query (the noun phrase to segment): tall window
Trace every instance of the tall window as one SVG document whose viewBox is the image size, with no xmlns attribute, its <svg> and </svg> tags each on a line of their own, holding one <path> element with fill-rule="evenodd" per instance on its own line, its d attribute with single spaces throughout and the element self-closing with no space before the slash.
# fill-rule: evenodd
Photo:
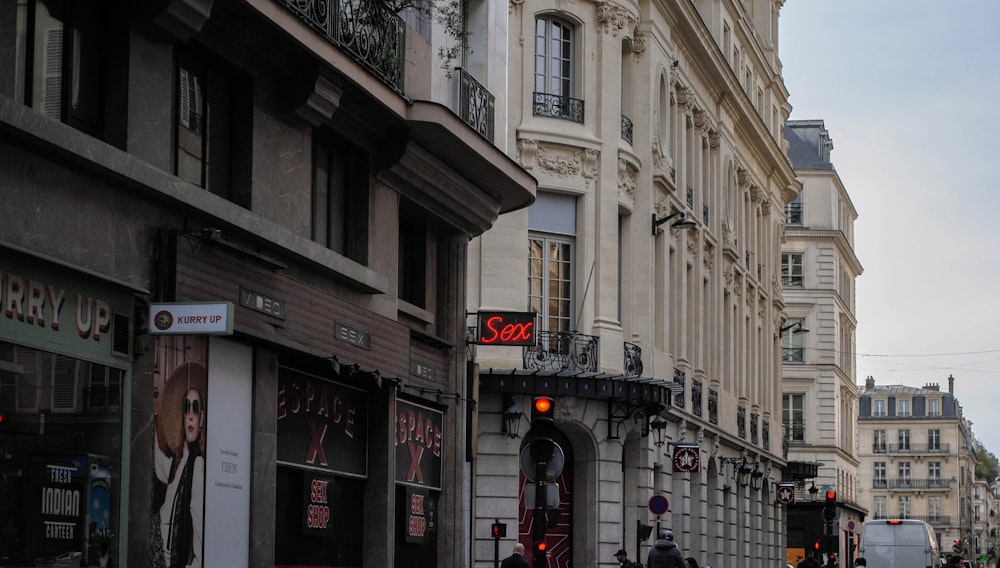
<svg viewBox="0 0 1000 568">
<path fill-rule="evenodd" d="M 886 462 L 874 462 L 873 467 L 873 488 L 886 488 Z"/>
<path fill-rule="evenodd" d="M 106 139 L 106 114 L 120 109 L 115 105 L 119 91 L 109 82 L 117 76 L 117 69 L 124 69 L 124 60 L 118 57 L 120 45 L 116 45 L 122 38 L 110 29 L 116 13 L 104 3 L 94 0 L 30 0 L 17 2 L 17 29 L 15 90 L 24 103 L 50 118 L 64 122 L 77 129 L 97 137 Z"/>
<path fill-rule="evenodd" d="M 315 131 L 313 147 L 313 170 L 311 239 L 363 265 L 367 261 L 369 194 L 369 179 L 368 154 L 333 132 L 324 129 Z M 403 218 L 406 213 L 402 212 L 399 217 Z"/>
<path fill-rule="evenodd" d="M 786 326 L 794 326 L 798 324 L 796 328 L 789 329 L 781 336 L 782 358 L 782 362 L 804 362 L 804 350 L 805 334 L 801 333 L 796 333 L 791 329 L 802 329 L 804 322 L 800 317 L 799 319 L 789 319 Z"/>
<path fill-rule="evenodd" d="M 897 399 L 897 416 L 903 417 L 907 417 L 911 416 L 911 403 L 910 399 Z"/>
<path fill-rule="evenodd" d="M 935 487 L 940 485 L 941 475 L 941 462 L 937 461 L 928 462 L 928 486 Z"/>
<path fill-rule="evenodd" d="M 804 284 L 804 277 L 803 254 L 799 253 L 784 253 L 781 255 L 782 261 L 782 285 L 786 287 L 802 287 Z"/>
<path fill-rule="evenodd" d="M 884 399 L 873 399 L 873 406 L 872 415 L 875 417 L 883 417 L 887 416 L 886 407 L 887 409 L 887 401 Z"/>
<path fill-rule="evenodd" d="M 929 521 L 933 524 L 941 521 L 942 509 L 942 498 L 939 496 L 928 497 L 928 513 Z"/>
<path fill-rule="evenodd" d="M 573 96 L 573 27 L 564 20 L 551 16 L 540 16 L 536 20 L 535 55 L 535 92 L 561 96 Z"/>
<path fill-rule="evenodd" d="M 935 398 L 928 398 L 927 401 L 927 416 L 941 416 L 941 399 Z"/>
<path fill-rule="evenodd" d="M 802 210 L 801 193 L 795 197 L 795 199 L 785 205 L 786 223 L 788 225 L 802 225 Z"/>
<path fill-rule="evenodd" d="M 912 509 L 911 508 L 911 500 L 909 496 L 900 496 L 898 499 L 899 514 L 899 518 L 904 519 L 910 518 Z"/>
<path fill-rule="evenodd" d="M 547 15 L 536 18 L 535 41 L 535 67 L 533 105 L 533 115 L 566 119 L 583 124 L 583 102 L 573 98 L 575 89 L 574 70 L 574 30 L 571 24 L 557 17 Z"/>
<path fill-rule="evenodd" d="M 791 441 L 804 441 L 804 432 L 805 428 L 804 419 L 804 395 L 800 394 L 785 394 L 783 398 L 783 423 L 786 433 L 787 439 Z"/>
<path fill-rule="evenodd" d="M 897 468 L 899 487 L 909 487 L 911 476 L 911 463 L 908 461 L 900 461 Z"/>
<path fill-rule="evenodd" d="M 941 452 L 941 434 L 939 429 L 929 429 L 928 432 L 928 452 Z"/>
<path fill-rule="evenodd" d="M 887 449 L 887 436 L 885 430 L 873 430 L 873 453 L 886 453 Z"/>
<path fill-rule="evenodd" d="M 574 329 L 573 316 L 573 280 L 572 276 L 573 258 L 573 246 L 570 240 L 554 236 L 533 235 L 529 239 L 529 308 L 540 316 L 539 321 L 542 329 L 549 331 L 570 331 Z"/>
<path fill-rule="evenodd" d="M 252 95 L 249 80 L 230 67 L 214 60 L 206 54 L 183 50 L 178 55 L 175 134 L 176 138 L 175 172 L 178 177 L 246 208 L 250 207 L 250 180 Z"/>
<path fill-rule="evenodd" d="M 910 432 L 908 429 L 898 430 L 897 438 L 898 440 L 898 446 L 897 450 L 900 452 L 909 452 L 911 448 L 910 443 Z"/>
<path fill-rule="evenodd" d="M 874 496 L 874 519 L 880 519 L 887 518 L 888 514 L 887 509 L 886 496 Z"/>
</svg>

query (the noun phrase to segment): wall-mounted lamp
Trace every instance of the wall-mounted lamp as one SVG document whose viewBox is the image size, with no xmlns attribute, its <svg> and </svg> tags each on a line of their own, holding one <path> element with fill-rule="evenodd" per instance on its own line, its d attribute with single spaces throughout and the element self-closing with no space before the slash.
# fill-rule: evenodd
<svg viewBox="0 0 1000 568">
<path fill-rule="evenodd" d="M 658 447 L 662 447 L 665 443 L 664 436 L 667 424 L 667 420 L 657 413 L 648 424 L 648 432 L 652 432 L 654 444 Z"/>
<path fill-rule="evenodd" d="M 741 487 L 747 487 L 750 483 L 753 468 L 744 455 L 738 458 L 720 458 L 720 462 L 734 467 L 732 477 Z M 758 483 L 761 481 L 762 473 L 758 477 Z"/>
<path fill-rule="evenodd" d="M 779 336 L 783 336 L 786 332 L 790 331 L 792 334 L 796 334 L 809 333 L 810 330 L 804 328 L 801 321 L 798 321 L 787 326 L 781 327 L 779 331 Z"/>
<path fill-rule="evenodd" d="M 811 500 L 815 501 L 819 490 L 815 485 L 814 479 L 808 491 L 810 495 Z"/>
<path fill-rule="evenodd" d="M 750 484 L 753 489 L 758 490 L 762 487 L 764 473 L 760 466 L 760 462 L 755 462 L 753 470 L 750 474 Z"/>
<path fill-rule="evenodd" d="M 674 211 L 674 212 L 658 220 L 655 213 L 652 214 L 652 233 L 655 237 L 656 233 L 657 227 L 676 217 L 680 218 L 671 224 L 671 228 L 684 229 L 689 229 L 696 226 L 696 222 L 686 217 L 685 212 L 683 211 Z"/>
<path fill-rule="evenodd" d="M 511 439 L 520 437 L 518 434 L 520 421 L 522 414 L 521 410 L 517 406 L 514 399 L 510 398 L 507 406 L 503 413 L 502 433 L 504 433 Z"/>
</svg>

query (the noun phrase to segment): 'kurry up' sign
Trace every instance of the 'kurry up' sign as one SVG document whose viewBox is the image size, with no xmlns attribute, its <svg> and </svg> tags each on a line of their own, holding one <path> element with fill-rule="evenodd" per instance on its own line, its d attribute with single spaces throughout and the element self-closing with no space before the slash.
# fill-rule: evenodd
<svg viewBox="0 0 1000 568">
<path fill-rule="evenodd" d="M 396 482 L 405 484 L 440 489 L 442 474 L 442 435 L 443 413 L 420 405 L 397 399 L 394 432 L 396 452 Z"/>
<path fill-rule="evenodd" d="M 335 472 L 360 477 L 367 476 L 367 429 L 368 413 L 367 394 L 357 389 L 285 368 L 279 370 L 277 409 L 277 461 L 283 464 Z"/>
</svg>

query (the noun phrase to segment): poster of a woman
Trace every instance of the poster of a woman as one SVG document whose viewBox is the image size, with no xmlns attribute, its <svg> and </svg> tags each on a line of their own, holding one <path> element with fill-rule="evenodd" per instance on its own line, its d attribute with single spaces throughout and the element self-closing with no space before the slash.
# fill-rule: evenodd
<svg viewBox="0 0 1000 568">
<path fill-rule="evenodd" d="M 203 553 L 205 462 L 205 432 L 207 413 L 207 375 L 205 342 L 197 338 L 160 337 L 157 346 L 157 368 L 154 379 L 154 419 L 156 432 L 154 446 L 154 483 L 151 531 L 150 565 L 154 568 L 201 568 Z"/>
</svg>

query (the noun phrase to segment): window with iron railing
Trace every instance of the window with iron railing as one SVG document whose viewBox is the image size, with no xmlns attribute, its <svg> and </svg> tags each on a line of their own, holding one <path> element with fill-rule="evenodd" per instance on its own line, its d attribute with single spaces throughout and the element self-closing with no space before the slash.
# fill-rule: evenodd
<svg viewBox="0 0 1000 568">
<path fill-rule="evenodd" d="M 459 92 L 458 111 L 459 117 L 483 137 L 492 143 L 494 139 L 495 96 L 488 90 L 467 71 L 458 67 Z"/>
<path fill-rule="evenodd" d="M 564 119 L 583 124 L 584 120 L 584 105 L 582 100 L 573 98 L 575 83 L 575 29 L 569 22 L 555 16 L 545 15 L 536 18 L 535 35 L 535 67 L 532 111 L 533 115 Z"/>
<path fill-rule="evenodd" d="M 633 140 L 633 121 L 628 117 L 622 114 L 621 119 L 621 139 L 625 141 L 630 145 L 632 144 Z"/>
</svg>

